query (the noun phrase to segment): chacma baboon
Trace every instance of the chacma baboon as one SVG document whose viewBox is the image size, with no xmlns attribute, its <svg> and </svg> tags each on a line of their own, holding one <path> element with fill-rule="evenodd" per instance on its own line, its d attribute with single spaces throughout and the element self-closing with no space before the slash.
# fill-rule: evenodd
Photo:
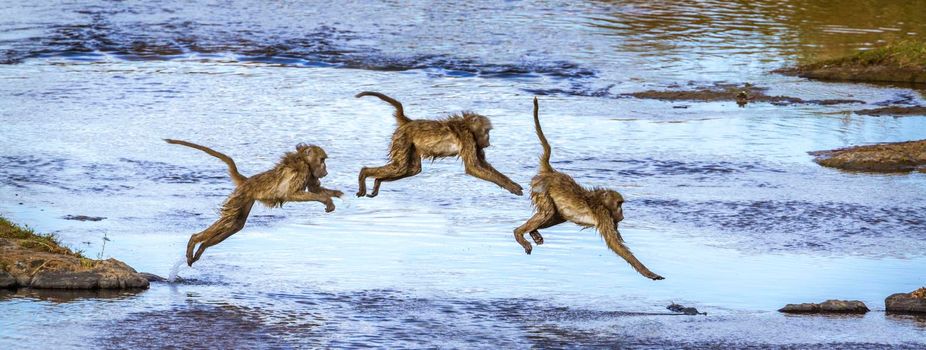
<svg viewBox="0 0 926 350">
<path fill-rule="evenodd" d="M 229 173 L 236 186 L 235 190 L 229 195 L 222 207 L 219 219 L 205 230 L 192 235 L 188 243 L 186 252 L 187 262 L 190 266 L 200 258 L 206 248 L 220 243 L 243 228 L 255 201 L 259 201 L 268 207 L 281 207 L 283 203 L 295 201 L 317 201 L 326 204 L 325 212 L 332 212 L 335 208 L 331 198 L 343 196 L 342 191 L 326 189 L 320 186 L 320 178 L 327 176 L 326 163 L 327 154 L 320 146 L 297 144 L 295 152 L 287 152 L 272 169 L 252 176 L 248 178 L 239 173 L 233 160 L 226 155 L 201 145 L 179 140 L 165 139 L 168 143 L 182 145 L 201 150 L 224 161 L 228 165 Z M 194 256 L 193 251 L 198 243 L 199 247 Z"/>
<path fill-rule="evenodd" d="M 624 199 L 618 192 L 612 190 L 597 188 L 589 190 L 580 186 L 568 175 L 555 170 L 550 163 L 551 148 L 542 131 L 539 120 L 537 99 L 535 96 L 533 113 L 536 133 L 543 148 L 538 174 L 531 181 L 531 197 L 536 211 L 533 216 L 522 225 L 514 230 L 514 238 L 524 249 L 527 254 L 531 254 L 532 246 L 523 236 L 527 232 L 538 245 L 543 244 L 543 239 L 538 230 L 560 224 L 567 220 L 584 227 L 595 227 L 610 249 L 625 260 L 642 275 L 653 280 L 660 280 L 664 278 L 652 272 L 640 262 L 624 244 L 617 227 L 619 222 L 623 220 L 622 206 Z"/>
<path fill-rule="evenodd" d="M 402 104 L 386 95 L 375 92 L 361 92 L 354 97 L 375 96 L 395 107 L 395 116 L 398 126 L 393 134 L 389 153 L 390 163 L 380 167 L 364 167 L 360 170 L 358 197 L 366 196 L 366 178 L 371 176 L 375 179 L 372 191 L 367 197 L 374 197 L 378 194 L 381 183 L 393 181 L 416 175 L 421 172 L 421 158 L 434 159 L 455 156 L 461 157 L 464 163 L 466 174 L 492 182 L 516 195 L 522 195 L 522 187 L 495 169 L 486 161 L 483 149 L 490 145 L 489 133 L 493 126 L 487 117 L 469 112 L 465 112 L 439 120 L 414 120 L 405 116 Z"/>
</svg>

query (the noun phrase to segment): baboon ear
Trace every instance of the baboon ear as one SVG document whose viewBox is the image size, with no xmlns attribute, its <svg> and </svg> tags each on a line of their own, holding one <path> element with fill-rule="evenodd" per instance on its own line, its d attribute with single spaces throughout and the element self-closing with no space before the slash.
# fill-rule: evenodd
<svg viewBox="0 0 926 350">
<path fill-rule="evenodd" d="M 304 143 L 300 143 L 296 145 L 296 148 L 297 152 L 301 152 L 299 153 L 306 152 L 310 147 L 310 146 Z"/>
</svg>

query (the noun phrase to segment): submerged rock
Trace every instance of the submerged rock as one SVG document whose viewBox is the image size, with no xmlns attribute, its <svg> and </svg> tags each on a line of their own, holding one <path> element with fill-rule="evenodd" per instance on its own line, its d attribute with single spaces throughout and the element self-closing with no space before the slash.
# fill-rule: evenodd
<svg viewBox="0 0 926 350">
<path fill-rule="evenodd" d="M 815 157 L 815 162 L 821 165 L 846 170 L 876 172 L 906 172 L 926 169 L 926 140 L 858 146 L 832 150 L 808 152 Z"/>
<path fill-rule="evenodd" d="M 673 303 L 665 308 L 671 311 L 681 313 L 687 315 L 707 315 L 707 312 L 699 312 L 696 308 L 692 307 L 685 307 L 682 305 Z"/>
<path fill-rule="evenodd" d="M 926 314 L 926 286 L 910 293 L 897 293 L 890 296 L 885 299 L 886 312 L 907 313 L 921 313 Z"/>
<path fill-rule="evenodd" d="M 653 99 L 667 101 L 686 101 L 713 102 L 734 101 L 741 107 L 752 102 L 764 102 L 779 106 L 799 104 L 833 105 L 838 104 L 859 104 L 865 101 L 850 99 L 812 99 L 808 100 L 796 97 L 767 94 L 768 88 L 747 84 L 739 85 L 735 84 L 717 83 L 711 86 L 703 86 L 688 90 L 651 90 L 622 94 L 621 96 L 645 99 Z"/>
<path fill-rule="evenodd" d="M 168 282 L 167 278 L 165 278 L 155 274 L 144 272 L 142 272 L 138 274 L 140 275 L 144 278 L 150 282 Z"/>
<path fill-rule="evenodd" d="M 100 221 L 106 219 L 105 217 L 98 217 L 82 215 L 67 215 L 62 218 L 66 220 L 85 221 Z"/>
<path fill-rule="evenodd" d="M 788 304 L 777 311 L 787 313 L 838 313 L 859 314 L 863 314 L 870 311 L 866 305 L 863 302 L 855 300 L 851 301 L 839 300 L 828 300 L 818 304 L 814 303 Z"/>
</svg>

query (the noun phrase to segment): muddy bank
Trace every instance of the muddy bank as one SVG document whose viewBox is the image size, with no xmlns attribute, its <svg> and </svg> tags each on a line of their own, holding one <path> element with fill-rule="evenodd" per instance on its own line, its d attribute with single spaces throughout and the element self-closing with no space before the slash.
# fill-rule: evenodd
<svg viewBox="0 0 926 350">
<path fill-rule="evenodd" d="M 878 108 L 860 110 L 853 112 L 860 115 L 879 116 L 913 116 L 926 115 L 926 106 L 890 106 Z"/>
<path fill-rule="evenodd" d="M 689 90 L 650 90 L 619 95 L 643 99 L 653 99 L 669 101 L 721 102 L 726 101 L 735 102 L 741 106 L 754 102 L 764 102 L 779 105 L 807 104 L 824 105 L 863 103 L 865 102 L 853 99 L 814 99 L 808 100 L 796 97 L 779 95 L 775 96 L 767 94 L 768 87 L 759 87 L 748 84 L 741 85 L 729 84 L 716 84 L 712 86 L 694 88 Z M 677 85 L 669 88 L 677 88 Z"/>
<path fill-rule="evenodd" d="M 772 72 L 788 75 L 794 75 L 807 78 L 823 80 L 834 80 L 868 82 L 885 82 L 926 83 L 926 43 L 913 41 L 901 41 L 873 49 L 864 51 L 845 57 L 821 61 L 777 70 Z"/>
<path fill-rule="evenodd" d="M 100 260 L 89 259 L 60 245 L 54 236 L 37 234 L 28 229 L 20 227 L 0 217 L 0 288 L 96 289 L 115 289 L 148 288 L 149 284 L 148 280 L 123 262 L 114 259 Z"/>
<path fill-rule="evenodd" d="M 815 157 L 815 162 L 821 165 L 845 170 L 873 172 L 897 172 L 926 171 L 926 140 L 858 146 L 832 150 L 808 152 Z"/>
</svg>

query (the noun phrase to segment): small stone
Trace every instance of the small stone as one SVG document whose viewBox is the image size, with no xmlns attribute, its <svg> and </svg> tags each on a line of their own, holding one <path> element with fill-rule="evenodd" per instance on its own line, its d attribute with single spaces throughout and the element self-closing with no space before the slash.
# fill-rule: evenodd
<svg viewBox="0 0 926 350">
<path fill-rule="evenodd" d="M 788 304 L 777 311 L 787 313 L 837 313 L 860 314 L 866 313 L 870 310 L 863 302 L 855 300 L 850 301 L 842 300 L 828 300 L 818 304 L 814 303 Z"/>
<path fill-rule="evenodd" d="M 788 313 L 817 313 L 821 310 L 818 304 L 810 303 L 802 303 L 800 304 L 788 304 L 784 307 L 778 310 L 779 312 Z"/>
</svg>

